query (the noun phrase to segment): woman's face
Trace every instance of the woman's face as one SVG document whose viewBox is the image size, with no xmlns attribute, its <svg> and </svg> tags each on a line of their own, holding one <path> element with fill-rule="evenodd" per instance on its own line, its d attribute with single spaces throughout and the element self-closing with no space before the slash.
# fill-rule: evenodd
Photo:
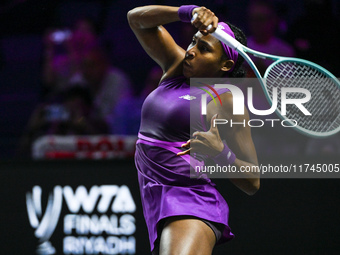
<svg viewBox="0 0 340 255">
<path fill-rule="evenodd" d="M 225 66 L 230 66 L 230 61 L 234 64 L 232 60 L 223 60 L 222 56 L 223 52 L 222 46 L 218 40 L 210 34 L 204 35 L 198 31 L 193 37 L 191 44 L 188 46 L 185 57 L 183 61 L 183 74 L 186 78 L 190 78 L 195 77 L 195 78 L 206 77 L 219 77 L 223 76 L 225 72 L 231 68 Z"/>
</svg>

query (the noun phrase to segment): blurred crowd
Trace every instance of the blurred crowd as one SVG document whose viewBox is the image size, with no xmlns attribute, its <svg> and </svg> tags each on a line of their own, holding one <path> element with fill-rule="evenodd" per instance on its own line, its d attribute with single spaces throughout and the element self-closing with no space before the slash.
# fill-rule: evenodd
<svg viewBox="0 0 340 255">
<path fill-rule="evenodd" d="M 41 71 L 41 100 L 32 113 L 21 139 L 19 148 L 21 155 L 31 155 L 31 145 L 39 136 L 52 134 L 70 135 L 116 134 L 121 135 L 137 135 L 140 121 L 140 112 L 143 101 L 150 92 L 156 88 L 163 71 L 158 67 L 149 68 L 148 74 L 144 75 L 145 80 L 136 85 L 128 70 L 114 65 L 102 36 L 98 31 L 96 21 L 87 17 L 80 17 L 72 26 L 64 27 L 51 27 L 46 30 L 43 37 L 43 51 Z M 283 1 L 257 0 L 249 0 L 244 12 L 246 21 L 242 28 L 246 33 L 248 40 L 248 47 L 263 52 L 283 56 L 293 56 L 303 58 L 317 63 L 328 69 L 336 75 L 340 75 L 340 68 L 338 59 L 339 31 L 339 19 L 333 13 L 331 0 L 304 0 L 304 12 L 290 24 L 285 19 L 286 8 Z M 254 130 L 253 135 L 256 147 L 266 155 L 285 153 L 291 155 L 301 152 L 309 155 L 324 154 L 340 154 L 339 136 L 331 139 L 316 140 L 299 135 L 290 130 L 279 129 L 274 132 L 264 128 Z M 175 38 L 182 47 L 186 48 L 195 32 L 190 24 L 180 24 L 179 36 Z M 253 86 L 254 94 L 254 103 L 258 109 L 269 109 L 268 104 L 260 86 Z M 216 14 L 223 20 L 228 20 L 228 4 L 221 1 L 213 1 L 211 8 L 216 7 Z M 255 59 L 254 60 L 261 73 L 270 65 L 270 61 Z M 246 63 L 244 67 L 247 71 L 247 78 L 255 77 L 252 71 Z M 0 51 L 0 68 L 2 63 Z M 293 8 L 292 3 L 288 8 Z"/>
<path fill-rule="evenodd" d="M 102 134 L 137 135 L 140 119 L 140 109 L 145 98 L 152 90 L 156 88 L 162 75 L 161 69 L 156 67 L 152 68 L 146 80 L 142 91 L 135 91 L 128 75 L 118 67 L 112 66 L 99 36 L 96 32 L 95 25 L 89 18 L 82 18 L 76 21 L 73 28 L 59 29 L 48 29 L 44 37 L 44 56 L 42 70 L 42 101 L 33 112 L 22 140 L 20 149 L 23 154 L 29 155 L 32 144 L 37 138 L 43 135 L 89 135 Z"/>
</svg>

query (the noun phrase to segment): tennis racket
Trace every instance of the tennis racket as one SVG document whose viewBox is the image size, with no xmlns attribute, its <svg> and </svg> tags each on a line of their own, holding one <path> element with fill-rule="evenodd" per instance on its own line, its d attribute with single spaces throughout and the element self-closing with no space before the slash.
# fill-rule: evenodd
<svg viewBox="0 0 340 255">
<path fill-rule="evenodd" d="M 239 53 L 248 63 L 259 80 L 265 95 L 270 105 L 272 104 L 273 93 L 273 88 L 277 88 L 280 92 L 282 87 L 289 88 L 303 88 L 308 90 L 311 94 L 311 99 L 303 105 L 312 115 L 305 115 L 294 105 L 287 105 L 285 116 L 281 112 L 281 104 L 277 105 L 276 112 L 281 119 L 289 122 L 295 129 L 303 134 L 314 137 L 324 137 L 333 135 L 340 131 L 340 82 L 334 75 L 324 68 L 312 62 L 297 58 L 277 56 L 256 51 L 245 46 L 229 35 L 225 33 L 218 27 L 212 35 Z M 262 77 L 255 64 L 248 54 L 252 54 L 255 58 L 268 59 L 274 61 L 266 70 Z M 304 98 L 306 94 L 298 93 L 287 93 L 286 99 L 295 99 Z M 278 102 L 281 102 L 281 93 L 278 93 Z M 290 120 L 296 120 L 295 124 Z M 193 20 L 197 17 L 194 14 Z"/>
</svg>

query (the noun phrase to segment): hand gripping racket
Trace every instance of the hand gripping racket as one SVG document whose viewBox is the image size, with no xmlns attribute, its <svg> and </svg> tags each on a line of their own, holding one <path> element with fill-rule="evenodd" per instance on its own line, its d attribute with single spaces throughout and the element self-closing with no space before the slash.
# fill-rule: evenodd
<svg viewBox="0 0 340 255">
<path fill-rule="evenodd" d="M 314 137 L 325 137 L 335 134 L 340 131 L 340 82 L 334 75 L 324 68 L 316 64 L 306 60 L 296 58 L 277 56 L 256 51 L 245 46 L 229 35 L 225 33 L 218 27 L 212 35 L 239 53 L 248 63 L 259 80 L 263 90 L 270 105 L 272 104 L 273 92 L 273 88 L 277 88 L 280 92 L 282 88 L 300 88 L 307 89 L 311 95 L 311 99 L 303 105 L 312 115 L 306 115 L 301 112 L 299 108 L 294 105 L 287 105 L 286 114 L 282 114 L 281 105 L 278 103 L 276 112 L 281 119 L 289 122 L 298 131 L 306 135 Z M 269 59 L 274 61 L 266 70 L 263 78 L 254 63 L 248 54 L 252 54 L 255 57 L 263 59 Z M 287 93 L 286 98 L 293 99 L 303 98 L 306 94 L 298 93 Z M 281 103 L 281 93 L 279 93 L 277 100 Z M 290 121 L 295 119 L 295 123 Z M 196 18 L 195 13 L 193 20 Z"/>
</svg>

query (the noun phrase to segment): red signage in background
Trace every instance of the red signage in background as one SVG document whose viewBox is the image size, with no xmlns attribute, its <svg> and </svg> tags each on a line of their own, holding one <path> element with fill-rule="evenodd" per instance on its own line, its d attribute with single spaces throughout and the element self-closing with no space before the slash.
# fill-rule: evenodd
<svg viewBox="0 0 340 255">
<path fill-rule="evenodd" d="M 58 158 L 81 159 L 101 159 L 124 158 L 129 158 L 133 157 L 135 149 L 135 144 L 138 136 L 114 136 L 116 135 L 106 136 L 57 136 L 53 135 L 51 136 L 42 136 L 35 141 L 32 146 L 32 157 L 35 159 L 54 159 Z"/>
</svg>

